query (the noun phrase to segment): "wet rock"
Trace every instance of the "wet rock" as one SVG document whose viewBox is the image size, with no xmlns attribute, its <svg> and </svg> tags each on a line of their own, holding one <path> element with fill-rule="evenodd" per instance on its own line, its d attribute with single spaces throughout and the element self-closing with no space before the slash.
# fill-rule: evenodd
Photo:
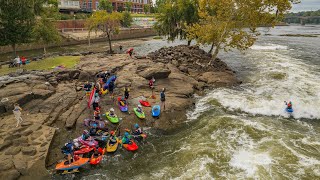
<svg viewBox="0 0 320 180">
<path fill-rule="evenodd" d="M 22 149 L 21 150 L 24 155 L 34 156 L 36 153 L 36 149 L 33 147 L 22 147 Z"/>
</svg>

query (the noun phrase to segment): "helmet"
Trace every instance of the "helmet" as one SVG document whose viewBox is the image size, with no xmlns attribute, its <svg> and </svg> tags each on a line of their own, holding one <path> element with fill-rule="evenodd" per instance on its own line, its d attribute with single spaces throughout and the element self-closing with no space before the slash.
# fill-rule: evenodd
<svg viewBox="0 0 320 180">
<path fill-rule="evenodd" d="M 110 134 L 113 135 L 116 133 L 113 131 L 111 131 Z"/>
<path fill-rule="evenodd" d="M 97 126 L 96 122 L 94 125 L 93 123 L 93 127 L 96 128 Z"/>
<path fill-rule="evenodd" d="M 84 134 L 89 134 L 88 130 L 84 130 L 83 133 Z"/>
<path fill-rule="evenodd" d="M 105 141 L 107 138 L 107 136 L 102 136 L 102 140 Z"/>
<path fill-rule="evenodd" d="M 109 110 L 113 112 L 115 110 L 112 108 Z"/>
<path fill-rule="evenodd" d="M 95 97 L 98 97 L 100 95 L 97 93 L 95 93 Z"/>
<path fill-rule="evenodd" d="M 125 131 L 124 136 L 128 137 L 126 136 L 129 136 L 129 134 L 130 133 L 126 132 Z"/>
<path fill-rule="evenodd" d="M 134 125 L 135 128 L 139 128 L 139 125 L 137 124 Z"/>
<path fill-rule="evenodd" d="M 141 108 L 143 107 L 139 104 L 138 107 Z"/>
<path fill-rule="evenodd" d="M 96 107 L 96 111 L 99 111 L 101 109 L 98 107 Z"/>
</svg>

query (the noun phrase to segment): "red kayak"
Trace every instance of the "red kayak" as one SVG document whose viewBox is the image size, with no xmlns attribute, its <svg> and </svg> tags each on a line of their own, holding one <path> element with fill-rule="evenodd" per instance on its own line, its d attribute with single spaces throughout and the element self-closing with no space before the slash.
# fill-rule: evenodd
<svg viewBox="0 0 320 180">
<path fill-rule="evenodd" d="M 143 106 L 147 107 L 151 107 L 150 103 L 147 101 L 139 100 L 140 104 Z"/>
<path fill-rule="evenodd" d="M 94 148 L 86 146 L 86 147 L 83 148 L 79 150 L 75 151 L 74 152 L 75 155 L 85 154 L 90 152 L 94 150 Z"/>
<path fill-rule="evenodd" d="M 138 145 L 133 141 L 131 141 L 131 144 L 123 144 L 123 147 L 129 151 L 136 151 L 138 149 Z"/>
<path fill-rule="evenodd" d="M 96 165 L 100 163 L 102 161 L 104 153 L 105 153 L 105 149 L 100 148 L 98 149 L 99 153 L 98 155 L 93 154 L 90 160 L 90 164 L 92 165 Z"/>
</svg>

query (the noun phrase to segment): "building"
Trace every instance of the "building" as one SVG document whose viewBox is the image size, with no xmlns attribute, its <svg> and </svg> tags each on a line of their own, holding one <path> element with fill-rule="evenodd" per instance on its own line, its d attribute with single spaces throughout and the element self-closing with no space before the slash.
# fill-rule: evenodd
<svg viewBox="0 0 320 180">
<path fill-rule="evenodd" d="M 58 7 L 60 12 L 70 12 L 72 13 L 80 10 L 81 9 L 79 0 L 59 0 L 58 3 Z"/>
<path fill-rule="evenodd" d="M 79 0 L 80 2 L 80 6 L 82 11 L 87 12 L 92 12 L 97 10 L 99 5 L 99 0 Z"/>
<path fill-rule="evenodd" d="M 122 11 L 126 10 L 126 2 L 132 2 L 131 12 L 138 13 L 143 13 L 144 11 L 144 6 L 146 5 L 150 5 L 152 4 L 152 0 L 110 0 L 114 9 L 114 11 Z"/>
</svg>

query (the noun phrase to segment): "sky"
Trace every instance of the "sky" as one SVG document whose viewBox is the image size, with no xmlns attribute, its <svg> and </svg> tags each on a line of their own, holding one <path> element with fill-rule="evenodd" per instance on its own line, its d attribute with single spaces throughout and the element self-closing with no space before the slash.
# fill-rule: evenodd
<svg viewBox="0 0 320 180">
<path fill-rule="evenodd" d="M 320 9 L 320 0 L 301 0 L 301 3 L 299 4 L 293 5 L 293 9 L 292 7 L 291 12 L 309 11 L 313 11 L 318 10 Z"/>
</svg>

